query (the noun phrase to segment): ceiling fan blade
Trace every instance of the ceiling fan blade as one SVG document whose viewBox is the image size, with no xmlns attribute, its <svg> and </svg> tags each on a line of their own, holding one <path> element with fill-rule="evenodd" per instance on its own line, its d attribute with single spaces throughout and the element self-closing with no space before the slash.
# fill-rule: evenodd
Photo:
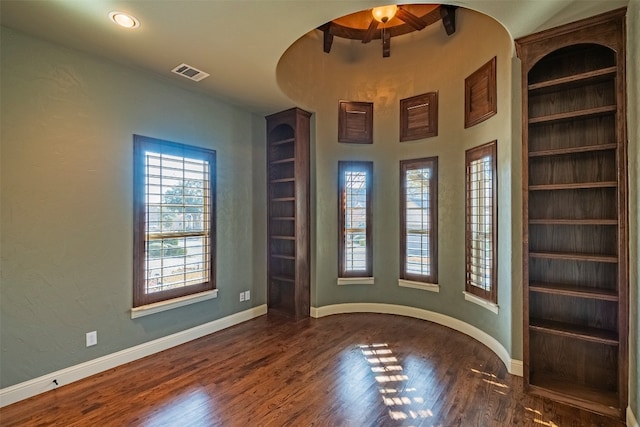
<svg viewBox="0 0 640 427">
<path fill-rule="evenodd" d="M 378 25 L 379 24 L 377 20 L 373 19 L 372 19 L 368 28 L 362 39 L 362 43 L 369 43 L 374 37 L 375 36 Z"/>
<path fill-rule="evenodd" d="M 416 30 L 420 31 L 426 27 L 426 23 L 419 17 L 401 7 L 399 7 L 397 11 L 396 16 L 410 26 Z"/>
</svg>

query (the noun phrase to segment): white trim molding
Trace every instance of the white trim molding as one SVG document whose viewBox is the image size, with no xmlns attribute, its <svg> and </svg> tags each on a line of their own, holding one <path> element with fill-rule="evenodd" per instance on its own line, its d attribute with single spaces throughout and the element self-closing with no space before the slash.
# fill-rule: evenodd
<svg viewBox="0 0 640 427">
<path fill-rule="evenodd" d="M 5 406 L 53 389 L 59 386 L 68 384 L 126 363 L 154 354 L 244 322 L 263 315 L 267 313 L 267 304 L 259 306 L 170 335 L 135 346 L 51 373 L 8 387 L 0 389 L 0 408 Z M 57 379 L 57 386 L 52 382 Z"/>
<path fill-rule="evenodd" d="M 131 317 L 132 319 L 141 317 L 161 312 L 207 300 L 217 298 L 218 289 L 211 290 L 168 300 L 133 308 L 131 310 Z"/>
<path fill-rule="evenodd" d="M 398 279 L 398 284 L 400 287 L 404 287 L 418 289 L 438 293 L 440 288 L 438 284 L 427 283 L 403 279 Z"/>
<path fill-rule="evenodd" d="M 338 285 L 374 285 L 374 277 L 340 277 L 336 280 Z"/>
<path fill-rule="evenodd" d="M 640 427 L 637 419 L 632 410 L 630 406 L 628 406 L 626 410 L 626 423 L 627 427 Z"/>
<path fill-rule="evenodd" d="M 400 315 L 433 322 L 450 328 L 467 335 L 482 343 L 492 351 L 502 360 L 510 374 L 519 376 L 523 376 L 523 362 L 520 360 L 512 359 L 509 353 L 500 342 L 485 332 L 467 323 L 455 318 L 439 313 L 418 308 L 399 305 L 376 303 L 346 303 L 317 307 L 311 307 L 311 316 L 315 318 L 323 317 L 335 314 L 358 313 L 371 313 Z"/>
<path fill-rule="evenodd" d="M 471 302 L 480 306 L 496 314 L 500 313 L 499 312 L 499 306 L 492 302 L 479 297 L 467 291 L 463 291 L 464 296 L 465 300 Z"/>
</svg>

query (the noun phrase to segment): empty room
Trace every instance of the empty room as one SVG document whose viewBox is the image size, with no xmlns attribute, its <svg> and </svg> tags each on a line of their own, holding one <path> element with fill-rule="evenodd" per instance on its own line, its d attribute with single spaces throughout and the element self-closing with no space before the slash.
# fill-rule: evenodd
<svg viewBox="0 0 640 427">
<path fill-rule="evenodd" d="M 387 3 L 374 0 L 0 0 L 0 426 L 587 426 L 640 427 L 639 251 L 640 141 L 640 0 L 457 0 L 446 3 Z"/>
</svg>

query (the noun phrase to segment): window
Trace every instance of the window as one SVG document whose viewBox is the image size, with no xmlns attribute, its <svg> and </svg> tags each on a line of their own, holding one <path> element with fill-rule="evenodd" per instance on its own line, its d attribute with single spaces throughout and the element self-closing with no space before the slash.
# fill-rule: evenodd
<svg viewBox="0 0 640 427">
<path fill-rule="evenodd" d="M 215 289 L 215 183 L 216 155 L 215 151 L 134 135 L 134 308 Z"/>
<path fill-rule="evenodd" d="M 496 162 L 497 142 L 489 143 L 466 151 L 466 251 L 466 291 L 486 300 L 497 303 L 496 256 L 497 252 L 497 195 Z"/>
<path fill-rule="evenodd" d="M 339 228 L 340 232 L 339 241 L 339 277 L 372 277 L 372 228 L 371 224 L 372 214 L 371 186 L 373 170 L 373 162 L 339 162 Z"/>
<path fill-rule="evenodd" d="M 401 279 L 432 283 L 437 284 L 437 157 L 400 161 L 400 222 L 401 235 L 400 240 L 400 275 Z"/>
</svg>

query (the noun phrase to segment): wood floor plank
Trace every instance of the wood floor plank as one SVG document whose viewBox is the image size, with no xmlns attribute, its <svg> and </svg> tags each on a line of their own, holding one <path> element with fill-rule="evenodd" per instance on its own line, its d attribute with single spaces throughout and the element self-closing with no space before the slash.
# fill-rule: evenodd
<svg viewBox="0 0 640 427">
<path fill-rule="evenodd" d="M 498 357 L 478 341 L 440 325 L 401 316 L 362 313 L 337 315 L 295 322 L 276 316 L 267 315 L 26 400 L 0 409 L 0 423 L 3 427 L 24 426 L 277 426 L 329 426 L 333 427 L 388 426 L 574 426 L 623 427 L 622 422 L 522 393 L 522 378 L 510 375 Z"/>
</svg>

